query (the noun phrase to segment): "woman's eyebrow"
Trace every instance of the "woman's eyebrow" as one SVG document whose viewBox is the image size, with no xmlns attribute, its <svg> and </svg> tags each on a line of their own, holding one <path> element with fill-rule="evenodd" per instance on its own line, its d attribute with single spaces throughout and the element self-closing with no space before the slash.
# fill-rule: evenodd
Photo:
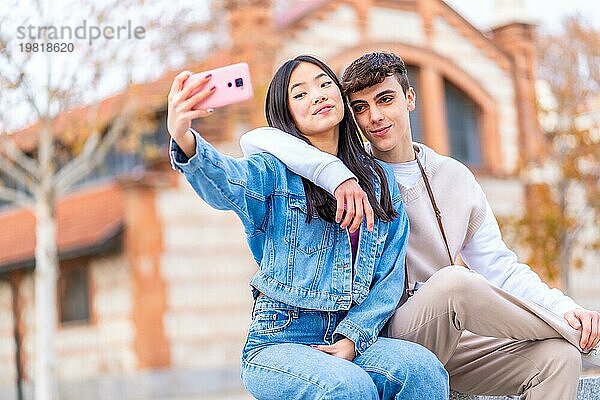
<svg viewBox="0 0 600 400">
<path fill-rule="evenodd" d="M 323 77 L 328 77 L 330 76 L 323 72 L 322 72 L 315 76 L 313 80 L 315 80 L 315 81 Z M 292 84 L 292 85 L 289 90 L 290 92 L 295 88 L 301 85 L 305 84 L 305 82 L 299 82 Z"/>
<path fill-rule="evenodd" d="M 289 90 L 290 92 L 295 88 L 304 84 L 306 83 L 304 82 L 298 82 L 296 83 L 295 83 L 291 86 Z"/>
</svg>

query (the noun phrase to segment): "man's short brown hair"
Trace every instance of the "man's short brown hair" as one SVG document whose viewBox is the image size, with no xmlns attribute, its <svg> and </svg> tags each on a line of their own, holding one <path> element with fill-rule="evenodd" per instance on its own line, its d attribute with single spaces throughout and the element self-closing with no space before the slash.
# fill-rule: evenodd
<svg viewBox="0 0 600 400">
<path fill-rule="evenodd" d="M 346 94 L 354 93 L 383 82 L 388 76 L 395 76 L 402 88 L 405 95 L 410 86 L 406 67 L 402 59 L 398 56 L 392 53 L 384 52 L 375 52 L 365 54 L 352 62 L 345 70 L 342 77 L 342 86 Z"/>
</svg>

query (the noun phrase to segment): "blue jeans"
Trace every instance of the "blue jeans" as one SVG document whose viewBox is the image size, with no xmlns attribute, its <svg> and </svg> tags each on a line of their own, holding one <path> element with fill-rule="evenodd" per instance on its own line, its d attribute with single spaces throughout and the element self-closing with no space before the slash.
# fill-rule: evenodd
<svg viewBox="0 0 600 400">
<path fill-rule="evenodd" d="M 448 374 L 434 354 L 420 345 L 406 341 L 381 337 L 364 352 L 355 358 L 353 362 L 332 356 L 310 347 L 311 344 L 333 344 L 332 335 L 337 325 L 345 316 L 345 311 L 329 312 L 301 309 L 281 303 L 261 295 L 257 300 L 253 312 L 253 319 L 242 354 L 241 375 L 246 389 L 258 400 L 281 399 L 332 399 L 339 400 L 374 399 L 440 400 L 449 398 Z"/>
</svg>

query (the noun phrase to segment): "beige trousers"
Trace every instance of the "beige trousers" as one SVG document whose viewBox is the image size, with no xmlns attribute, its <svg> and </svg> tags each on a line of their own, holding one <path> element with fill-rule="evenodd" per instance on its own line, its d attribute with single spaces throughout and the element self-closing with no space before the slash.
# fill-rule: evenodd
<svg viewBox="0 0 600 400">
<path fill-rule="evenodd" d="M 536 304 L 519 299 L 505 291 L 494 286 L 480 275 L 460 266 L 449 266 L 437 272 L 411 297 L 395 312 L 383 332 L 384 336 L 408 340 L 423 345 L 436 354 L 449 372 L 451 389 L 464 393 L 484 395 L 519 395 L 528 400 L 564 400 L 575 399 L 581 367 L 581 358 L 579 344 L 580 332 L 570 327 L 565 319 Z"/>
</svg>

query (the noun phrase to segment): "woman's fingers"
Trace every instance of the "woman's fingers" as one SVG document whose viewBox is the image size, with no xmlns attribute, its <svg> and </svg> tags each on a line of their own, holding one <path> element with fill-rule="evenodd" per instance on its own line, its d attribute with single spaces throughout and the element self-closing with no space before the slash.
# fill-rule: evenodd
<svg viewBox="0 0 600 400">
<path fill-rule="evenodd" d="M 168 101 L 167 128 L 170 135 L 175 139 L 183 137 L 191 126 L 191 121 L 195 119 L 205 117 L 212 114 L 214 110 L 210 109 L 204 109 L 194 110 L 193 107 L 207 98 L 215 91 L 216 87 L 203 88 L 211 79 L 210 75 L 186 84 L 186 80 L 191 76 L 191 72 L 187 71 L 183 71 L 174 78 L 169 94 Z M 199 91 L 193 95 L 189 97 L 194 91 Z"/>
<path fill-rule="evenodd" d="M 181 98 L 181 101 L 187 101 L 191 96 L 197 94 L 193 92 L 200 91 L 204 90 L 204 86 L 209 82 L 212 76 L 211 74 L 210 74 L 200 79 L 195 79 L 187 84 L 185 83 L 178 96 Z"/>
<path fill-rule="evenodd" d="M 328 354 L 334 354 L 336 350 L 336 347 L 333 345 L 312 345 L 310 346 L 318 350 L 319 350 Z"/>
<path fill-rule="evenodd" d="M 179 109 L 180 105 L 188 100 L 192 94 L 195 95 L 202 91 L 204 87 L 211 78 L 210 74 L 201 79 L 196 79 L 192 82 L 186 83 L 188 78 L 192 75 L 187 71 L 176 76 L 169 94 L 169 104 Z"/>
<path fill-rule="evenodd" d="M 187 71 L 183 71 L 176 75 L 176 76 L 173 81 L 168 96 L 169 100 L 172 100 L 177 93 L 180 92 L 184 81 L 190 76 L 191 76 L 191 72 Z"/>
<path fill-rule="evenodd" d="M 212 87 L 201 90 L 197 93 L 180 104 L 180 109 L 183 113 L 193 109 L 194 105 L 195 106 L 206 99 L 215 92 L 216 88 L 217 87 L 213 86 Z"/>
<path fill-rule="evenodd" d="M 202 118 L 206 117 L 210 115 L 214 112 L 214 109 L 199 109 L 197 110 L 192 110 L 185 114 L 184 115 L 185 118 L 190 120 L 191 121 L 198 118 Z"/>
</svg>

